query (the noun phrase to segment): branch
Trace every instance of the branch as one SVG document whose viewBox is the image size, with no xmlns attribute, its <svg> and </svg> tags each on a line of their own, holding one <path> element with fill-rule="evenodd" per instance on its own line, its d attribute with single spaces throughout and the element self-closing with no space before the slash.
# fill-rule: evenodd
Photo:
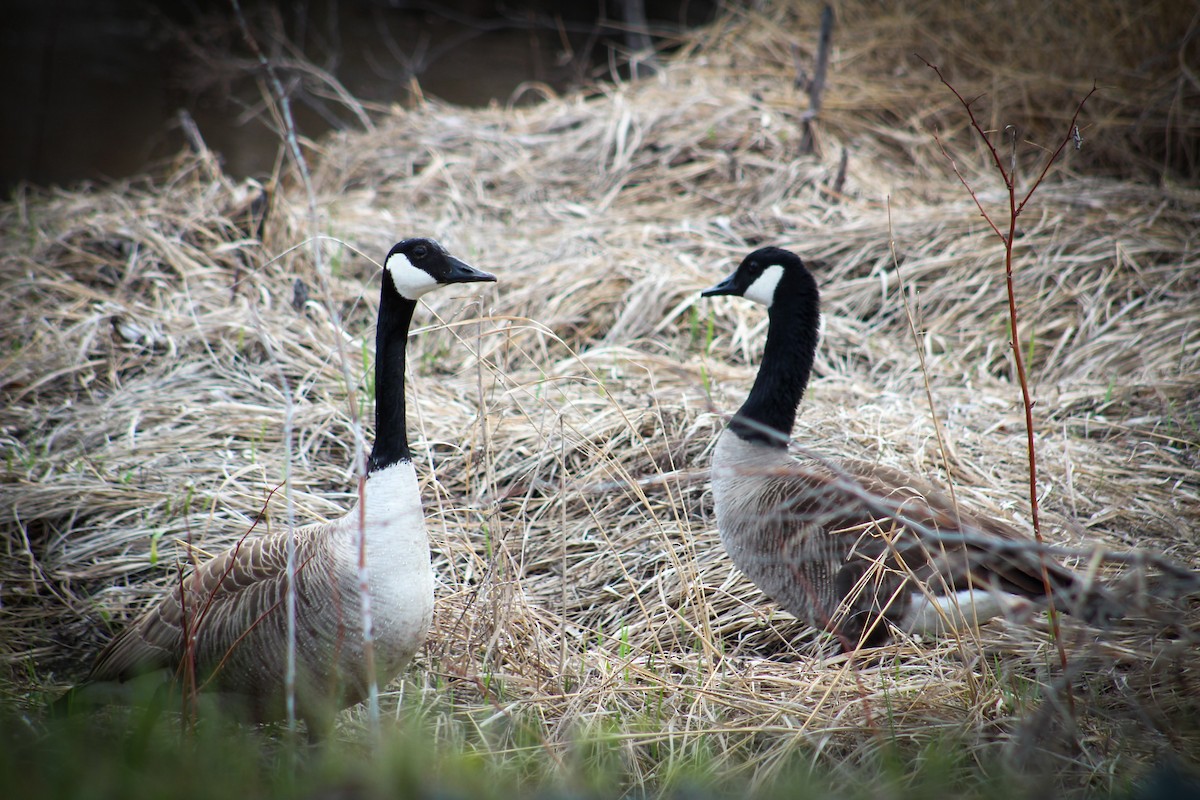
<svg viewBox="0 0 1200 800">
<path fill-rule="evenodd" d="M 978 197 L 967 182 L 935 133 L 934 137 L 942 153 L 951 163 L 956 174 L 993 230 L 1005 244 L 1005 277 L 1014 363 L 1023 403 L 1029 471 L 1029 496 L 1033 529 L 1037 544 L 1044 546 L 1041 529 L 1037 491 L 1037 463 L 1032 398 L 1020 344 L 1017 303 L 1013 275 L 1013 251 L 1018 217 L 1069 141 L 1078 141 L 1077 120 L 1084 104 L 1096 90 L 1096 86 L 1080 101 L 1066 134 L 1020 203 L 1016 201 L 1016 176 L 1017 166 L 1015 132 L 1010 164 L 1007 170 L 999 153 L 974 115 L 971 105 L 945 78 L 940 68 L 918 55 L 919 59 L 937 74 L 941 82 L 953 93 L 968 115 L 972 127 L 987 146 L 995 166 L 1007 189 L 1009 210 L 1007 234 L 1001 232 L 982 205 Z M 1049 621 L 1065 676 L 1069 674 L 1067 658 L 1051 590 L 1049 571 L 1044 554 L 1039 554 L 1041 576 L 1049 602 Z M 1067 698 L 1073 715 L 1075 710 L 1074 697 L 1068 692 Z"/>
<path fill-rule="evenodd" d="M 971 107 L 974 100 L 968 102 L 946 79 L 938 66 L 932 64 L 918 54 L 917 57 L 937 74 L 940 80 L 955 96 L 966 111 L 972 126 L 986 145 L 1007 187 L 1011 188 L 1013 184 L 1013 178 L 1009 171 L 1005 169 L 1001 157 L 975 116 Z"/>
<path fill-rule="evenodd" d="M 799 152 L 806 153 L 812 152 L 814 143 L 812 124 L 820 112 L 823 100 L 822 95 L 825 87 L 833 24 L 833 10 L 827 3 L 822 10 L 817 55 L 814 76 L 808 87 L 809 99 L 809 107 L 802 116 L 803 133 Z"/>
<path fill-rule="evenodd" d="M 960 171 L 955 160 L 947 151 L 940 137 L 934 131 L 933 136 L 943 155 L 950 163 L 956 175 L 975 203 L 979 210 L 981 215 L 985 220 L 997 236 L 1003 241 L 1007 241 L 1004 233 L 1001 232 L 982 205 L 975 192 Z"/>
<path fill-rule="evenodd" d="M 1082 138 L 1079 134 L 1077 121 L 1084 105 L 1098 89 L 1094 81 L 1093 87 L 1080 101 L 1072 117 L 1070 125 L 1066 134 L 1055 151 L 1046 163 L 1037 179 L 1016 208 L 1016 213 L 1019 214 L 1043 180 L 1051 167 L 1057 160 L 1068 142 L 1074 142 L 1077 150 L 1082 146 Z"/>
</svg>

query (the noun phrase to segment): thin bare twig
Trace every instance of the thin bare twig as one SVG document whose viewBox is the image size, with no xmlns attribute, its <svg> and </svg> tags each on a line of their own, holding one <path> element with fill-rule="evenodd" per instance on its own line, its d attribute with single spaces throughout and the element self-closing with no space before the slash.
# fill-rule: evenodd
<svg viewBox="0 0 1200 800">
<path fill-rule="evenodd" d="M 945 148 L 940 138 L 934 135 L 939 148 L 950 162 L 957 176 L 994 232 L 1003 240 L 1005 251 L 1005 274 L 1013 357 L 1023 404 L 1029 472 L 1029 494 L 1033 531 L 1039 545 L 1044 545 L 1041 528 L 1037 490 L 1037 462 L 1033 414 L 1033 402 L 1019 337 L 1018 314 L 1013 275 L 1013 253 L 1018 219 L 1026 204 L 1038 188 L 1067 143 L 1074 140 L 1078 117 L 1084 105 L 1096 90 L 1095 84 L 1079 103 L 1064 137 L 1020 202 L 1016 201 L 1016 174 L 1017 166 L 1015 128 L 1012 132 L 1013 146 L 1007 170 L 998 151 L 974 115 L 971 102 L 966 100 L 950 83 L 937 66 L 918 56 L 929 67 L 936 73 L 943 85 L 953 93 L 968 115 L 971 125 L 988 149 L 995 167 L 1005 183 L 1008 199 L 1008 228 L 1006 233 L 1001 232 Z M 1050 602 L 1048 609 L 1051 629 L 1065 675 L 1068 667 L 1066 652 L 1052 595 L 1048 567 L 1042 556 L 1040 562 L 1043 582 Z M 1073 717 L 1075 713 L 1074 698 L 1067 683 L 1067 699 Z"/>
<path fill-rule="evenodd" d="M 649 34 L 649 27 L 645 10 L 644 0 L 621 0 L 619 4 L 624 24 L 624 36 L 626 44 L 630 51 L 629 56 L 630 73 L 633 78 L 648 77 L 659 72 L 660 68 L 655 54 L 653 41 Z"/>
<path fill-rule="evenodd" d="M 306 193 L 310 225 L 314 231 L 318 229 L 319 217 L 312 179 L 301 147 L 288 96 L 275 68 L 262 51 L 250 30 L 238 0 L 230 0 L 244 39 L 265 73 L 279 111 L 288 152 L 299 174 Z M 373 636 L 367 567 L 365 560 L 365 526 L 359 525 L 359 586 L 362 605 L 363 643 L 368 691 L 368 717 L 372 730 L 378 738 L 379 726 L 378 688 L 375 673 Z M 294 523 L 291 487 L 290 482 L 285 486 L 288 499 L 287 594 L 288 636 L 288 665 L 285 677 L 287 689 L 287 719 L 289 730 L 295 730 L 295 604 L 295 556 Z M 360 496 L 365 482 L 364 444 L 361 423 L 357 414 L 354 387 L 343 338 L 339 336 L 336 340 L 339 359 L 347 391 L 354 431 L 354 467 L 360 477 Z M 324 266 L 322 247 L 313 239 L 314 266 L 325 297 L 329 300 L 329 311 L 332 324 L 340 330 L 342 326 Z M 290 463 L 291 441 L 290 435 L 287 445 L 287 459 Z M 293 400 L 284 387 L 290 404 Z"/>
<path fill-rule="evenodd" d="M 812 124 L 821 111 L 826 80 L 834 18 L 831 6 L 826 4 L 822 10 L 816 61 L 813 78 L 808 87 L 809 107 L 801 116 L 803 131 L 800 147 L 800 153 L 812 153 L 814 146 L 814 140 Z"/>
</svg>

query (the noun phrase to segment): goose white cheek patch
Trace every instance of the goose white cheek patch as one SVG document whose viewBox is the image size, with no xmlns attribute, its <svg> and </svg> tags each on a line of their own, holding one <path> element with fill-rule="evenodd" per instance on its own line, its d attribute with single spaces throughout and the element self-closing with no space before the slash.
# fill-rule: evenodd
<svg viewBox="0 0 1200 800">
<path fill-rule="evenodd" d="M 394 253 L 385 263 L 385 267 L 389 272 L 397 289 L 402 296 L 410 300 L 416 300 L 429 291 L 438 286 L 437 281 L 425 271 L 414 266 L 403 253 Z"/>
<path fill-rule="evenodd" d="M 775 290 L 784 272 L 783 266 L 774 265 L 766 268 L 756 280 L 742 293 L 745 298 L 769 307 L 773 303 Z"/>
</svg>

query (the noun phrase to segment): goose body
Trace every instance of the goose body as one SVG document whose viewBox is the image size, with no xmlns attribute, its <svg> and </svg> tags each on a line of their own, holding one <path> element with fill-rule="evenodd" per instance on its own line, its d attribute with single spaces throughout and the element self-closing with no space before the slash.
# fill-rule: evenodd
<svg viewBox="0 0 1200 800">
<path fill-rule="evenodd" d="M 820 325 L 819 293 L 815 280 L 796 254 L 772 246 L 752 252 L 729 278 L 703 295 L 739 295 L 768 306 L 769 324 L 762 362 L 750 394 L 719 439 L 712 458 L 712 483 L 719 537 L 735 565 L 771 599 L 811 626 L 837 634 L 845 649 L 888 641 L 892 626 L 913 633 L 936 633 L 977 623 L 1000 614 L 1025 611 L 1046 599 L 1043 560 L 1056 608 L 1098 623 L 1120 612 L 1109 593 L 1049 558 L 1040 559 L 1025 534 L 1001 520 L 965 512 L 924 482 L 891 469 L 859 461 L 830 461 L 814 456 L 795 457 L 787 447 L 798 406 L 810 376 Z"/>
<path fill-rule="evenodd" d="M 440 285 L 496 279 L 454 258 L 432 239 L 409 239 L 396 244 L 385 261 L 376 340 L 376 435 L 359 501 L 340 519 L 295 529 L 296 713 L 308 723 L 310 734 L 327 729 L 335 712 L 365 699 L 370 685 L 360 585 L 360 540 L 367 567 L 374 679 L 380 687 L 396 676 L 422 644 L 433 617 L 433 579 L 429 543 L 405 427 L 404 378 L 407 332 L 418 297 Z M 287 621 L 286 606 L 288 533 L 284 531 L 262 536 L 248 535 L 241 543 L 204 562 L 110 642 L 97 657 L 84 686 L 120 684 L 151 672 L 169 675 L 216 695 L 221 704 L 260 722 L 280 719 L 286 715 Z"/>
</svg>

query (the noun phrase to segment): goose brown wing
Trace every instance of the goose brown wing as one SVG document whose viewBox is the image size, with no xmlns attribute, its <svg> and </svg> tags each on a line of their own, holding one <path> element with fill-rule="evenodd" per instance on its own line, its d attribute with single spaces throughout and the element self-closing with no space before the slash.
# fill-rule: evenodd
<svg viewBox="0 0 1200 800">
<path fill-rule="evenodd" d="M 281 533 L 247 539 L 200 565 L 109 643 L 98 656 L 88 677 L 88 682 L 123 681 L 143 673 L 161 669 L 176 670 L 185 656 L 185 630 L 192 629 L 196 634 L 195 654 L 198 671 L 212 669 L 238 637 L 275 606 L 283 595 L 287 568 L 287 535 Z M 308 562 L 314 557 L 323 524 L 295 530 L 296 562 L 303 582 Z"/>
<path fill-rule="evenodd" d="M 1046 597 L 1043 563 L 1058 608 L 1096 623 L 1119 614 L 1118 602 L 1100 586 L 1090 584 L 1051 557 L 1039 555 L 1032 539 L 1015 527 L 993 516 L 969 513 L 956 508 L 950 498 L 927 483 L 893 469 L 863 462 L 848 461 L 840 466 L 883 508 L 870 508 L 868 513 L 881 530 L 900 533 L 889 546 L 884 540 L 867 547 L 868 555 L 880 556 L 892 546 L 906 569 L 936 592 L 946 589 L 958 590 L 989 586 L 1009 593 L 1037 599 Z M 859 505 L 866 510 L 867 504 L 860 500 Z"/>
</svg>

